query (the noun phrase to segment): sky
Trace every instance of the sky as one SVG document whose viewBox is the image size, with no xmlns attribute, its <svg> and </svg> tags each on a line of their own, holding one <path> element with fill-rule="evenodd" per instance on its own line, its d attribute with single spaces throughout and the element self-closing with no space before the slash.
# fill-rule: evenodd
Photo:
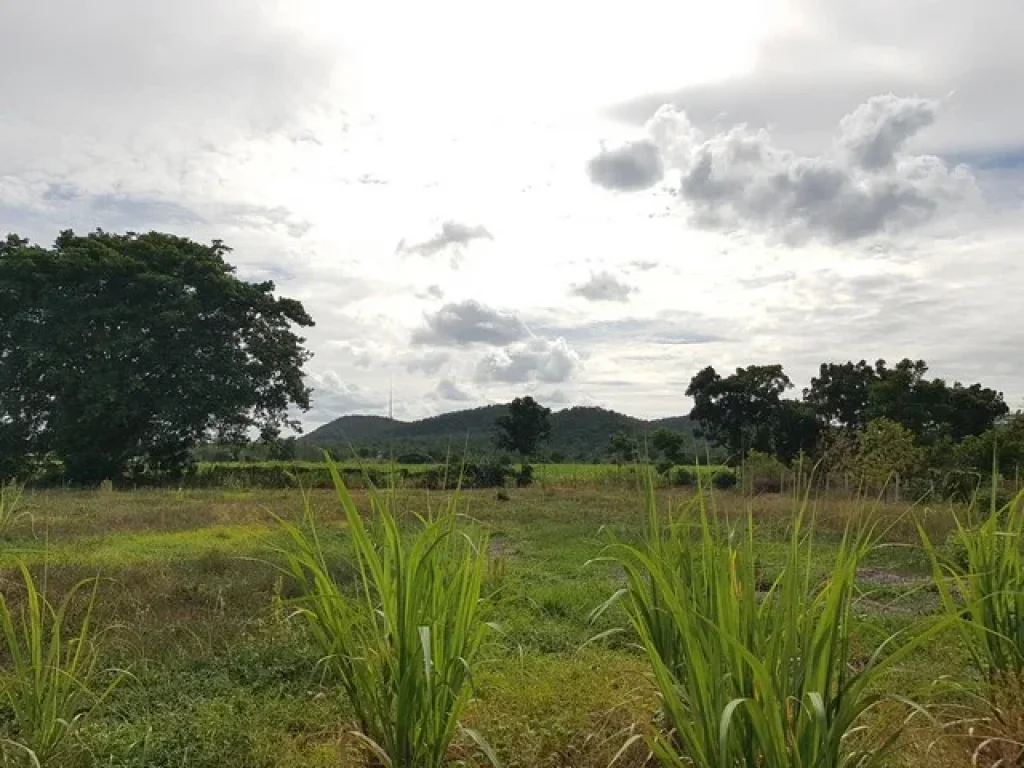
<svg viewBox="0 0 1024 768">
<path fill-rule="evenodd" d="M 301 300 L 317 324 L 306 332 L 314 407 L 301 418 L 307 429 L 348 413 L 386 413 L 392 386 L 395 416 L 407 420 L 530 394 L 549 406 L 597 405 L 648 418 L 688 413 L 687 384 L 697 370 L 781 362 L 800 392 L 823 361 L 926 359 L 934 375 L 1000 388 L 1013 408 L 1024 408 L 1024 90 L 1024 4 L 1017 0 L 762 0 L 486 3 L 463 1 L 237 0 L 0 0 L 0 31 L 6 64 L 0 71 L 0 228 L 49 245 L 60 230 L 161 231 L 227 243 L 241 278 L 274 281 L 280 294 Z"/>
</svg>

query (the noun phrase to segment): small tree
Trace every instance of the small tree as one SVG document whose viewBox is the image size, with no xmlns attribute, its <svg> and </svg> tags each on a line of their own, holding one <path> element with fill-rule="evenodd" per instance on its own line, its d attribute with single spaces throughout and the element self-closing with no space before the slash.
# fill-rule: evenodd
<svg viewBox="0 0 1024 768">
<path fill-rule="evenodd" d="M 911 475 L 922 468 L 924 457 L 924 451 L 917 443 L 914 433 L 902 425 L 886 418 L 879 418 L 871 421 L 857 434 L 856 441 L 855 467 L 857 475 L 870 486 L 877 487 L 887 482 L 892 475 L 903 476 Z"/>
<path fill-rule="evenodd" d="M 496 442 L 499 449 L 517 453 L 524 462 L 535 453 L 540 444 L 551 436 L 550 409 L 540 405 L 530 396 L 516 398 L 509 404 L 507 413 L 496 422 L 497 431 Z"/>
<path fill-rule="evenodd" d="M 635 462 L 638 456 L 638 447 L 636 439 L 620 431 L 611 436 L 608 447 L 608 453 L 616 465 L 628 464 Z"/>
<path fill-rule="evenodd" d="M 652 433 L 650 440 L 651 447 L 667 462 L 672 465 L 692 463 L 693 457 L 692 446 L 683 434 L 666 428 L 661 428 Z M 687 449 L 690 449 L 691 455 L 687 456 Z"/>
</svg>

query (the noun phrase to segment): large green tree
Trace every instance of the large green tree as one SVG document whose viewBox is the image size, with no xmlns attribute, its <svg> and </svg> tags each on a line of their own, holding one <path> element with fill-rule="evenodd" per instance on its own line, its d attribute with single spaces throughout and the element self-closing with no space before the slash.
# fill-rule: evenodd
<svg viewBox="0 0 1024 768">
<path fill-rule="evenodd" d="M 90 484 L 135 468 L 179 474 L 187 465 L 191 450 L 201 439 L 241 440 L 258 431 L 262 439 L 274 439 L 284 427 L 297 427 L 291 412 L 309 407 L 309 390 L 303 382 L 302 366 L 309 356 L 293 327 L 314 324 L 298 300 L 275 297 L 272 282 L 250 283 L 240 279 L 225 258 L 230 249 L 218 240 L 209 245 L 166 234 L 111 234 L 100 231 L 81 237 L 68 230 L 60 234 L 52 248 L 38 247 L 12 234 L 0 246 L 0 473 L 13 469 L 24 456 L 55 455 L 64 462 L 69 480 Z"/>
<path fill-rule="evenodd" d="M 810 386 L 804 390 L 804 400 L 815 412 L 824 425 L 853 429 L 857 429 L 864 424 L 872 386 L 876 379 L 874 367 L 862 360 L 857 363 L 823 363 L 820 367 L 818 376 L 811 379 Z"/>
<path fill-rule="evenodd" d="M 735 373 L 724 377 L 720 375 L 710 366 L 697 373 L 691 380 L 685 393 L 695 401 L 690 417 L 697 422 L 703 435 L 727 447 L 736 461 L 752 449 L 768 453 L 773 452 L 782 407 L 782 394 L 793 385 L 780 364 L 770 365 L 755 365 L 736 369 Z"/>
<path fill-rule="evenodd" d="M 535 453 L 541 442 L 547 440 L 551 436 L 550 409 L 539 404 L 530 396 L 516 398 L 509 403 L 507 413 L 496 422 L 497 434 L 496 442 L 499 448 L 517 453 L 525 460 Z"/>
</svg>

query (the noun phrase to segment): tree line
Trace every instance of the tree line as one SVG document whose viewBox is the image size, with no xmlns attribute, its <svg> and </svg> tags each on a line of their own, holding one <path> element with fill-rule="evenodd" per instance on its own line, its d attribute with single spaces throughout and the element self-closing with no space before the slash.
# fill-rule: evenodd
<svg viewBox="0 0 1024 768">
<path fill-rule="evenodd" d="M 903 359 L 891 367 L 885 360 L 823 363 L 799 398 L 785 396 L 795 386 L 779 364 L 742 366 L 726 376 L 708 366 L 693 376 L 685 393 L 694 400 L 691 415 L 701 434 L 724 448 L 733 464 L 764 455 L 789 465 L 802 456 L 820 462 L 826 469 L 850 473 L 877 480 L 891 474 L 932 478 L 958 473 L 983 474 L 989 472 L 995 455 L 1004 474 L 1015 474 L 1024 460 L 1024 414 L 1011 415 L 1002 393 L 977 383 L 967 385 L 928 376 L 929 367 L 924 360 Z"/>
</svg>

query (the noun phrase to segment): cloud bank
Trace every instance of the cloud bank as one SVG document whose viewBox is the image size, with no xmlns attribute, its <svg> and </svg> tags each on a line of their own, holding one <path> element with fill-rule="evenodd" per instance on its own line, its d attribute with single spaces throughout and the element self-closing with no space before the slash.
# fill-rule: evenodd
<svg viewBox="0 0 1024 768">
<path fill-rule="evenodd" d="M 841 119 L 833 145 L 821 155 L 805 156 L 777 146 L 769 130 L 737 125 L 723 132 L 707 135 L 694 125 L 685 112 L 669 105 L 660 108 L 646 127 L 665 164 L 679 178 L 674 191 L 689 210 L 691 224 L 704 229 L 722 231 L 748 230 L 767 234 L 793 246 L 816 240 L 838 244 L 878 235 L 893 234 L 917 228 L 931 221 L 944 205 L 962 202 L 975 191 L 973 174 L 964 166 L 951 166 L 935 155 L 915 154 L 907 149 L 912 139 L 934 123 L 939 105 L 935 100 L 884 95 L 875 96 Z"/>
</svg>

